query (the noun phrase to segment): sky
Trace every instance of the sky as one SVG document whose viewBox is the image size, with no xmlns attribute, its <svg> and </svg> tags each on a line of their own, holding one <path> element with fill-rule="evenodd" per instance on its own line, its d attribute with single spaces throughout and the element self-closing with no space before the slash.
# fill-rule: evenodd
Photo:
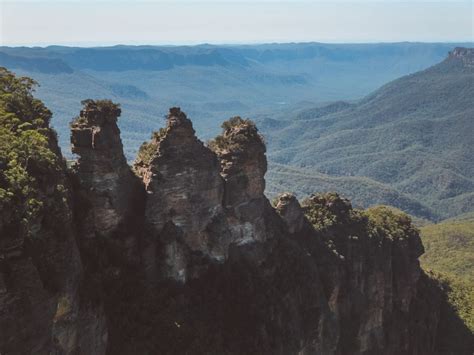
<svg viewBox="0 0 474 355">
<path fill-rule="evenodd" d="M 96 1 L 91 0 L 13 1 L 0 0 L 0 45 L 17 46 L 45 46 L 54 44 L 84 46 L 125 44 L 184 44 L 213 43 L 217 44 L 287 42 L 307 42 L 311 41 L 341 43 L 418 41 L 423 42 L 474 42 L 474 0 L 455 1 L 449 0 L 433 2 L 421 0 L 409 1 L 377 0 L 373 1 L 359 0 L 346 1 L 290 0 L 277 1 L 273 0 L 224 0 L 204 1 L 200 0 Z"/>
</svg>

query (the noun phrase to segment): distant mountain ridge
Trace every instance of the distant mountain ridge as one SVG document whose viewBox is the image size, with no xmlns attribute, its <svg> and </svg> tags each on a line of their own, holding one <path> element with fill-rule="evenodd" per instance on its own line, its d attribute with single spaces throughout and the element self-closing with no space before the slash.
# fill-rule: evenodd
<svg viewBox="0 0 474 355">
<path fill-rule="evenodd" d="M 58 46 L 41 47 L 0 47 L 0 64 L 21 75 L 34 78 L 41 85 L 36 93 L 54 113 L 52 122 L 58 133 L 61 147 L 67 152 L 69 144 L 69 122 L 80 108 L 80 101 L 86 98 L 111 98 L 121 102 L 124 113 L 120 125 L 123 135 L 126 155 L 130 159 L 135 155 L 140 144 L 148 138 L 149 132 L 163 125 L 162 118 L 169 106 L 183 106 L 194 120 L 198 135 L 204 139 L 212 138 L 219 131 L 215 128 L 223 120 L 236 115 L 252 117 L 270 111 L 276 115 L 305 101 L 308 108 L 330 101 L 359 99 L 389 81 L 399 77 L 428 67 L 440 61 L 455 44 L 449 43 L 397 43 L 357 44 L 291 43 L 281 44 L 169 46 L 123 46 L 83 48 Z"/>
<path fill-rule="evenodd" d="M 366 177 L 388 185 L 402 193 L 409 195 L 432 209 L 432 218 L 449 217 L 472 210 L 474 205 L 474 147 L 473 143 L 474 121 L 474 60 L 474 49 L 456 47 L 444 61 L 423 71 L 403 77 L 383 86 L 355 105 L 342 106 L 341 110 L 329 110 L 325 108 L 306 109 L 289 117 L 281 117 L 273 129 L 271 124 L 265 127 L 270 149 L 270 159 L 276 162 L 338 176 L 355 176 Z M 295 188 L 298 192 L 304 193 L 303 189 Z"/>
<path fill-rule="evenodd" d="M 42 67 L 32 66 L 30 62 L 37 61 L 54 60 L 60 65 L 57 71 L 71 73 L 72 67 L 76 70 L 87 69 L 101 71 L 152 70 L 167 70 L 177 66 L 192 65 L 205 66 L 220 65 L 218 66 L 238 65 L 247 66 L 249 64 L 245 57 L 235 52 L 222 48 L 181 47 L 125 46 L 90 48 L 80 48 L 55 46 L 51 47 L 30 49 L 26 48 L 12 48 L 4 47 L 0 48 L 5 59 L 0 59 L 3 64 L 8 56 L 15 57 L 16 61 L 10 60 L 9 64 L 12 68 L 33 69 L 45 73 L 49 72 Z"/>
<path fill-rule="evenodd" d="M 41 84 L 36 93 L 54 112 L 52 123 L 59 135 L 60 147 L 69 155 L 69 124 L 80 108 L 80 101 L 86 98 L 111 98 L 122 103 L 123 119 L 119 122 L 127 160 L 133 159 L 141 143 L 149 137 L 149 132 L 163 126 L 164 107 L 183 106 L 193 119 L 198 136 L 206 141 L 217 134 L 218 122 L 236 115 L 257 119 L 260 130 L 267 138 L 270 160 L 268 193 L 287 188 L 302 196 L 314 192 L 314 183 L 325 189 L 339 190 L 342 183 L 345 194 L 357 204 L 366 207 L 374 203 L 390 204 L 420 217 L 436 220 L 470 211 L 474 201 L 472 157 L 472 144 L 468 136 L 472 127 L 472 53 L 462 47 L 453 50 L 454 44 L 441 43 L 347 44 L 291 43 L 290 44 L 169 46 L 125 46 L 86 48 L 54 46 L 43 48 L 16 48 L 0 47 L 0 66 L 4 65 L 21 75 L 32 77 Z M 296 179 L 285 179 L 285 184 L 279 184 L 279 178 L 302 168 Z M 444 59 L 449 50 L 451 55 L 440 64 L 434 65 Z M 410 74 L 385 85 L 388 81 Z"/>
<path fill-rule="evenodd" d="M 203 66 L 239 66 L 246 67 L 257 64 L 263 64 L 281 61 L 288 62 L 306 60 L 322 59 L 334 62 L 355 61 L 364 61 L 368 57 L 379 58 L 396 57 L 404 53 L 414 57 L 426 55 L 426 48 L 433 54 L 444 52 L 453 44 L 422 44 L 414 43 L 376 44 L 335 44 L 313 43 L 289 43 L 287 44 L 236 45 L 210 45 L 206 44 L 194 46 L 156 46 L 144 45 L 138 46 L 120 45 L 108 47 L 92 47 L 88 48 L 59 46 L 37 47 L 0 47 L 0 65 L 48 73 L 52 72 L 44 67 L 34 65 L 35 60 L 39 62 L 49 60 L 56 63 L 58 67 L 58 72 L 65 72 L 69 73 L 73 70 L 87 69 L 101 71 L 153 70 L 168 70 L 174 67 L 190 65 Z"/>
</svg>

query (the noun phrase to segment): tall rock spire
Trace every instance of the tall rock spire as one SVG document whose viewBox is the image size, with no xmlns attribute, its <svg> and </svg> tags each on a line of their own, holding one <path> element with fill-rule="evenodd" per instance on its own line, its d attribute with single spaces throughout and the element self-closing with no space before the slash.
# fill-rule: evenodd
<svg viewBox="0 0 474 355">
<path fill-rule="evenodd" d="M 133 229 L 136 224 L 133 220 L 135 215 L 139 215 L 139 208 L 141 193 L 141 187 L 138 180 L 132 172 L 124 156 L 117 120 L 121 113 L 119 106 L 108 100 L 86 100 L 79 116 L 71 124 L 71 134 L 72 152 L 79 156 L 75 169 L 77 179 L 79 183 L 78 196 L 82 207 L 77 211 L 81 218 L 81 226 L 80 237 L 81 245 L 93 254 L 100 253 L 98 239 L 104 238 L 118 247 L 120 256 L 130 262 L 136 262 L 137 256 L 136 247 L 137 241 Z"/>
<path fill-rule="evenodd" d="M 219 157 L 221 166 L 221 174 L 225 181 L 224 206 L 228 212 L 229 222 L 232 228 L 233 238 L 242 242 L 257 241 L 262 241 L 268 238 L 264 221 L 264 212 L 269 202 L 264 195 L 265 183 L 264 176 L 267 169 L 266 150 L 264 142 L 253 122 L 239 117 L 233 117 L 222 125 L 224 130 L 222 134 L 211 141 L 210 145 Z"/>
<path fill-rule="evenodd" d="M 223 181 L 219 173 L 219 163 L 215 154 L 201 142 L 197 139 L 191 122 L 179 108 L 171 108 L 167 120 L 167 127 L 154 134 L 151 142 L 144 145 L 135 164 L 135 169 L 144 179 L 147 194 L 145 216 L 152 233 L 150 237 L 159 239 L 164 253 L 159 261 L 168 270 L 164 272 L 169 277 L 184 281 L 187 274 L 185 262 L 176 263 L 172 260 L 186 260 L 185 253 L 200 252 L 209 257 L 219 259 L 223 257 L 219 244 L 212 241 L 209 233 L 208 227 L 218 215 L 222 213 Z M 148 151 L 145 158 L 144 150 Z"/>
</svg>

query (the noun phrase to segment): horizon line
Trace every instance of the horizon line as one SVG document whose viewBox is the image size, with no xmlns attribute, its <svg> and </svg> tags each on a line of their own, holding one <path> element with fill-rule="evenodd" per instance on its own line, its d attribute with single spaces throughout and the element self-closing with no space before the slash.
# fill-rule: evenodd
<svg viewBox="0 0 474 355">
<path fill-rule="evenodd" d="M 134 47 L 149 46 L 147 47 L 162 46 L 174 47 L 189 46 L 238 46 L 277 45 L 292 44 L 296 45 L 301 44 L 341 45 L 365 45 L 388 44 L 474 44 L 474 39 L 468 40 L 435 40 L 431 41 L 421 40 L 391 41 L 376 40 L 370 41 L 307 41 L 271 41 L 240 41 L 218 42 L 195 41 L 157 42 L 157 43 L 136 41 L 130 42 L 91 42 L 87 41 L 58 43 L 20 43 L 6 44 L 0 43 L 0 48 L 22 48 L 20 47 L 35 48 L 64 47 L 91 48 L 106 48 L 125 46 Z"/>
</svg>

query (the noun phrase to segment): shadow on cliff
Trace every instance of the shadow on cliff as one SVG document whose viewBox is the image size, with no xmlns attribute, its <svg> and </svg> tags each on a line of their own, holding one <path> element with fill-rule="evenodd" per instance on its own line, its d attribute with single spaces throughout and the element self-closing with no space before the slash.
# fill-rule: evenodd
<svg viewBox="0 0 474 355">
<path fill-rule="evenodd" d="M 461 354 L 472 355 L 474 352 L 474 334 L 467 326 L 463 320 L 459 316 L 453 305 L 448 301 L 446 285 L 442 285 L 438 280 L 434 279 L 428 274 L 424 274 L 424 282 L 426 282 L 431 290 L 441 298 L 439 306 L 440 310 L 440 315 L 437 330 L 436 332 L 435 347 L 436 354 L 445 355 L 454 355 Z"/>
</svg>

